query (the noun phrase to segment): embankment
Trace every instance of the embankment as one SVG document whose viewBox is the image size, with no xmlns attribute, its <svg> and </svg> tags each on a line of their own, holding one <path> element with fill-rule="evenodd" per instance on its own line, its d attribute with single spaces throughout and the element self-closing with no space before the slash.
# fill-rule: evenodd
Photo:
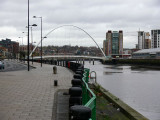
<svg viewBox="0 0 160 120">
<path fill-rule="evenodd" d="M 156 69 L 160 69 L 160 60 L 158 59 L 111 59 L 113 60 L 100 61 L 104 64 L 123 64 L 136 65 L 140 67 L 147 68 Z"/>
<path fill-rule="evenodd" d="M 118 98 L 112 94 L 108 91 L 103 88 L 97 84 L 94 84 L 95 89 L 102 93 L 102 94 L 106 99 L 112 103 L 118 108 L 120 108 L 120 111 L 126 115 L 130 120 L 149 120 L 141 114 L 139 113 L 135 110 L 126 104 Z"/>
</svg>

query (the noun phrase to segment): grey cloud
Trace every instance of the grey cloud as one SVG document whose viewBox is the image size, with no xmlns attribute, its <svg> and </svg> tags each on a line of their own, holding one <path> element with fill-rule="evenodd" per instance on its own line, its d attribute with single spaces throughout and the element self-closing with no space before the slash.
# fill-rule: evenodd
<svg viewBox="0 0 160 120">
<path fill-rule="evenodd" d="M 122 1 L 118 0 L 34 0 L 32 1 L 30 0 L 30 24 L 35 23 L 38 25 L 34 30 L 35 32 L 35 38 L 39 40 L 40 26 L 40 20 L 31 18 L 35 15 L 43 17 L 43 32 L 44 34 L 48 32 L 55 27 L 59 26 L 63 24 L 73 24 L 79 26 L 83 28 L 92 35 L 95 39 L 99 40 L 101 38 L 102 40 L 105 39 L 105 32 L 109 30 L 109 29 L 114 30 L 119 30 L 121 29 L 125 31 L 135 31 L 134 34 L 140 28 L 148 31 L 152 28 L 157 28 L 160 23 L 159 21 L 160 17 L 159 15 L 160 11 L 160 4 L 159 0 L 133 0 L 135 1 L 127 0 Z M 0 27 L 3 28 L 9 28 L 11 27 L 16 29 L 16 35 L 21 32 L 26 30 L 25 27 L 27 24 L 27 1 L 21 0 L 2 0 L 0 6 L 0 20 L 1 18 Z M 134 40 L 134 43 L 138 41 L 135 37 L 131 39 Z M 125 37 L 125 41 L 128 42 L 130 38 Z M 131 33 L 126 35 L 132 35 Z M 12 33 L 11 37 L 14 35 Z"/>
</svg>

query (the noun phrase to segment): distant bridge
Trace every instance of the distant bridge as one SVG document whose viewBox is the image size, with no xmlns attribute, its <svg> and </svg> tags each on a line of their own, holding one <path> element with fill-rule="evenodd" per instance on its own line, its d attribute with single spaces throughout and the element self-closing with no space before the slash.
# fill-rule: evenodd
<svg viewBox="0 0 160 120">
<path fill-rule="evenodd" d="M 106 58 L 107 57 L 103 57 L 89 56 L 84 56 L 70 55 L 51 55 L 49 56 L 42 56 L 43 60 L 44 59 L 66 59 L 64 60 L 71 59 L 76 59 L 74 60 L 79 59 L 88 59 L 101 60 L 105 60 Z M 41 57 L 41 56 L 40 56 L 33 57 L 34 60 L 42 58 Z M 31 59 L 31 58 L 30 57 L 30 59 Z"/>
<path fill-rule="evenodd" d="M 32 51 L 29 56 L 32 56 L 33 53 L 38 46 L 44 39 L 45 38 L 50 34 L 56 30 L 63 27 L 70 27 L 68 26 L 73 27 L 84 32 L 96 45 L 99 49 L 103 55 L 105 59 L 105 53 L 103 51 L 94 39 L 90 34 L 83 29 L 77 26 L 73 25 L 63 25 L 61 26 L 60 26 L 56 28 L 55 28 L 48 33 L 42 38 L 41 37 L 42 41 L 40 40 L 37 45 Z M 43 58 L 44 58 L 44 57 L 43 56 Z"/>
</svg>

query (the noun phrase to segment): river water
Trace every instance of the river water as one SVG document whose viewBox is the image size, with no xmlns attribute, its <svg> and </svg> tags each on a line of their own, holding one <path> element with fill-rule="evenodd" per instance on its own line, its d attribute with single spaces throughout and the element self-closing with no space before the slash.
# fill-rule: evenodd
<svg viewBox="0 0 160 120">
<path fill-rule="evenodd" d="M 127 104 L 136 110 L 143 115 L 151 120 L 160 120 L 160 71 L 158 70 L 154 70 L 142 68 L 137 68 L 136 66 L 124 65 L 120 66 L 116 65 L 103 65 L 99 62 L 95 62 L 95 66 L 91 63 L 87 62 L 85 62 L 85 67 L 89 68 L 91 72 L 92 71 L 96 71 L 97 75 L 97 82 L 103 87 L 107 90 L 108 90 L 113 94 L 118 97 Z"/>
</svg>

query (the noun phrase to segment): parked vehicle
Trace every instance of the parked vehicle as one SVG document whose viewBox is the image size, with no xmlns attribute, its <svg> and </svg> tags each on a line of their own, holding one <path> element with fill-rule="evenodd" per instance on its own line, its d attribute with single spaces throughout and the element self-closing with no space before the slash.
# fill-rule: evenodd
<svg viewBox="0 0 160 120">
<path fill-rule="evenodd" d="M 0 69 L 4 69 L 5 67 L 3 62 L 1 60 L 0 62 Z"/>
</svg>

